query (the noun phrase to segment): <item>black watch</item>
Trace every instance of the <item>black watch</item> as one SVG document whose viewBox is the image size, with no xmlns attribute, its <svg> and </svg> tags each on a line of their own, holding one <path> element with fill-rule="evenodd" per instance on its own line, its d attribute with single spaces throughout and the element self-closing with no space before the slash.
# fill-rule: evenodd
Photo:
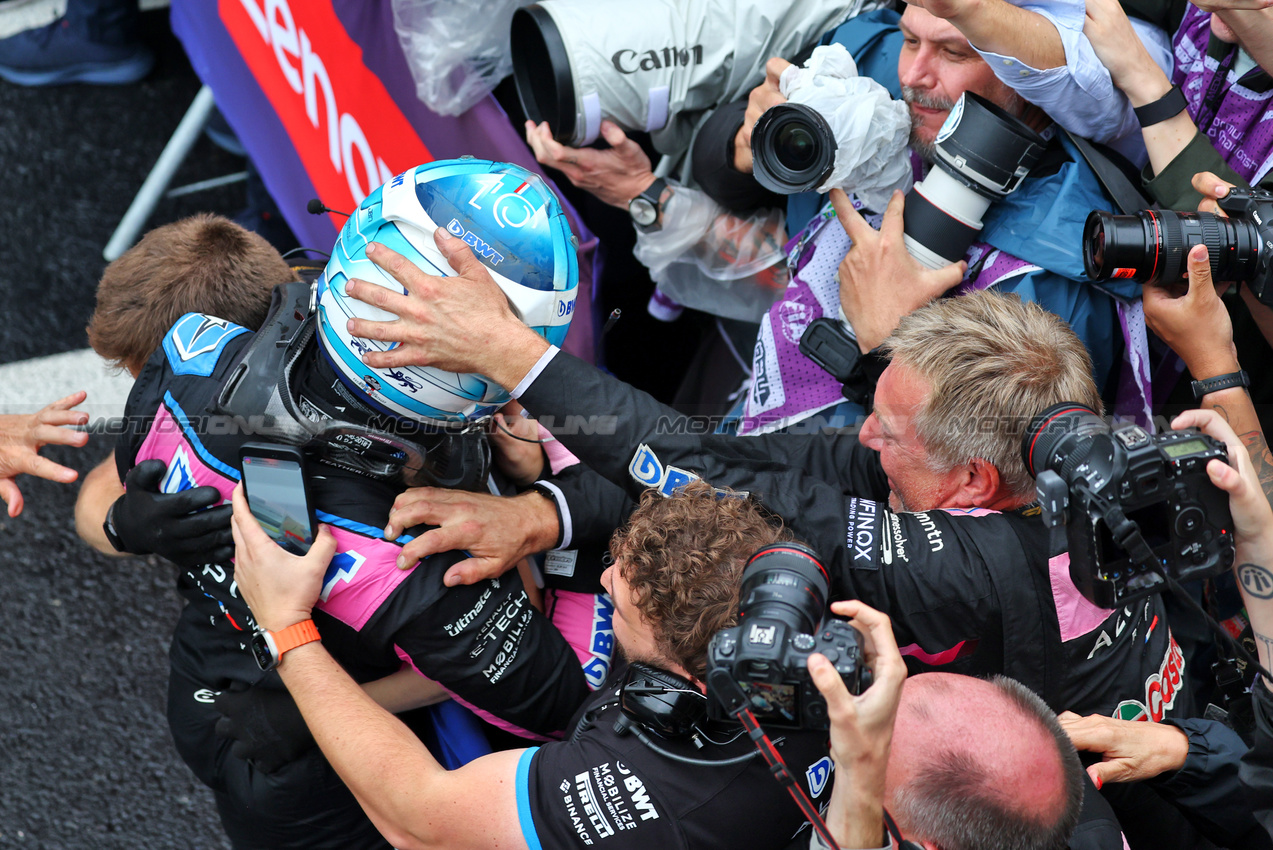
<svg viewBox="0 0 1273 850">
<path fill-rule="evenodd" d="M 1195 400 L 1199 402 L 1208 394 L 1233 387 L 1243 387 L 1249 390 L 1250 382 L 1248 374 L 1244 369 L 1237 372 L 1229 373 L 1202 380 L 1196 380 L 1191 383 L 1191 387 Z"/>
<path fill-rule="evenodd" d="M 119 553 L 127 553 L 127 549 L 117 533 L 114 523 L 113 513 L 118 500 L 115 501 L 109 507 L 102 526 L 103 531 L 109 542 Z"/>
<path fill-rule="evenodd" d="M 638 230 L 645 233 L 654 232 L 661 229 L 660 217 L 661 213 L 661 198 L 667 186 L 666 180 L 657 177 L 646 189 L 628 203 L 628 211 Z"/>
</svg>

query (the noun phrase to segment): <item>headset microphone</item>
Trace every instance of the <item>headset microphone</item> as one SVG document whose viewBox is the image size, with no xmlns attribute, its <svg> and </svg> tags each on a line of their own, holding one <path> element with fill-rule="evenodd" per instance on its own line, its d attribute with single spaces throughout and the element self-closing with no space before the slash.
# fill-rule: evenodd
<svg viewBox="0 0 1273 850">
<path fill-rule="evenodd" d="M 325 206 L 319 199 L 315 198 L 308 201 L 307 206 L 308 213 L 315 215 L 320 215 L 326 213 L 332 213 L 347 217 L 351 214 L 338 211 Z"/>
</svg>

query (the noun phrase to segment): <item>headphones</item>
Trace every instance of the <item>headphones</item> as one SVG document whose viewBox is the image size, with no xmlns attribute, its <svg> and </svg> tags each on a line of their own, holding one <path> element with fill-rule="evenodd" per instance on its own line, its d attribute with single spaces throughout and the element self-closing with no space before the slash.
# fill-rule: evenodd
<svg viewBox="0 0 1273 850">
<path fill-rule="evenodd" d="M 674 673 L 640 662 L 633 662 L 629 667 L 619 692 L 619 707 L 625 717 L 642 728 L 667 739 L 688 738 L 707 718 L 707 697 L 687 679 Z"/>
</svg>

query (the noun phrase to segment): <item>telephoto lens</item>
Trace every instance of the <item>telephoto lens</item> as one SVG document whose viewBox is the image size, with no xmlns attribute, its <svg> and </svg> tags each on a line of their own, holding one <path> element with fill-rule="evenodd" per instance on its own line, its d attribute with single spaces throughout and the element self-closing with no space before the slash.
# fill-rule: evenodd
<svg viewBox="0 0 1273 850">
<path fill-rule="evenodd" d="M 759 183 L 766 188 L 780 194 L 792 194 L 815 190 L 829 177 L 834 167 L 837 144 L 832 127 L 818 111 L 804 104 L 788 103 L 775 106 L 766 111 L 756 123 L 752 133 L 753 173 Z"/>
<path fill-rule="evenodd" d="M 687 150 L 703 112 L 744 97 L 765 78 L 765 63 L 770 57 L 796 55 L 829 30 L 859 11 L 863 0 L 646 0 L 640 3 L 587 0 L 544 0 L 515 9 L 510 25 L 510 49 L 514 83 L 524 112 L 534 123 L 547 122 L 556 140 L 569 146 L 586 146 L 599 138 L 601 121 L 609 119 L 627 131 L 648 132 L 657 151 L 671 155 Z"/>
<path fill-rule="evenodd" d="M 935 269 L 960 261 L 983 227 L 982 216 L 991 204 L 1016 190 L 1043 154 L 1046 141 L 1021 121 L 984 98 L 966 91 L 958 100 L 936 136 L 934 168 L 907 194 L 904 212 L 905 241 L 909 252 L 922 264 Z"/>
<path fill-rule="evenodd" d="M 1261 239 L 1257 227 L 1252 221 L 1240 218 L 1225 218 L 1214 214 L 1151 210 L 1144 210 L 1130 215 L 1117 215 L 1102 211 L 1090 212 L 1084 228 L 1083 255 L 1086 274 L 1093 280 L 1129 279 L 1146 284 L 1170 284 L 1187 279 L 1187 259 L 1189 251 L 1197 244 L 1206 245 L 1213 280 L 1250 282 L 1260 273 L 1259 254 Z"/>
</svg>

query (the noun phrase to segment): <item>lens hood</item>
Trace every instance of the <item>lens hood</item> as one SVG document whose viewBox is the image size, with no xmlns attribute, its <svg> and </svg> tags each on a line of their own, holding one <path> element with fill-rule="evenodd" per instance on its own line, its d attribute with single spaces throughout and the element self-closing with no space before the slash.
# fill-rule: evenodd
<svg viewBox="0 0 1273 850">
<path fill-rule="evenodd" d="M 1045 140 L 1021 121 L 993 103 L 971 92 L 965 92 L 950 113 L 935 139 L 938 164 L 970 188 L 995 201 L 1013 191 L 1033 166 L 1037 164 L 1046 146 Z"/>
<path fill-rule="evenodd" d="M 574 141 L 576 125 L 575 91 L 568 53 L 561 33 L 551 14 L 539 3 L 515 10 L 510 31 L 514 83 L 520 103 L 527 117 L 536 123 L 547 122 L 558 142 L 570 144 Z"/>
</svg>

